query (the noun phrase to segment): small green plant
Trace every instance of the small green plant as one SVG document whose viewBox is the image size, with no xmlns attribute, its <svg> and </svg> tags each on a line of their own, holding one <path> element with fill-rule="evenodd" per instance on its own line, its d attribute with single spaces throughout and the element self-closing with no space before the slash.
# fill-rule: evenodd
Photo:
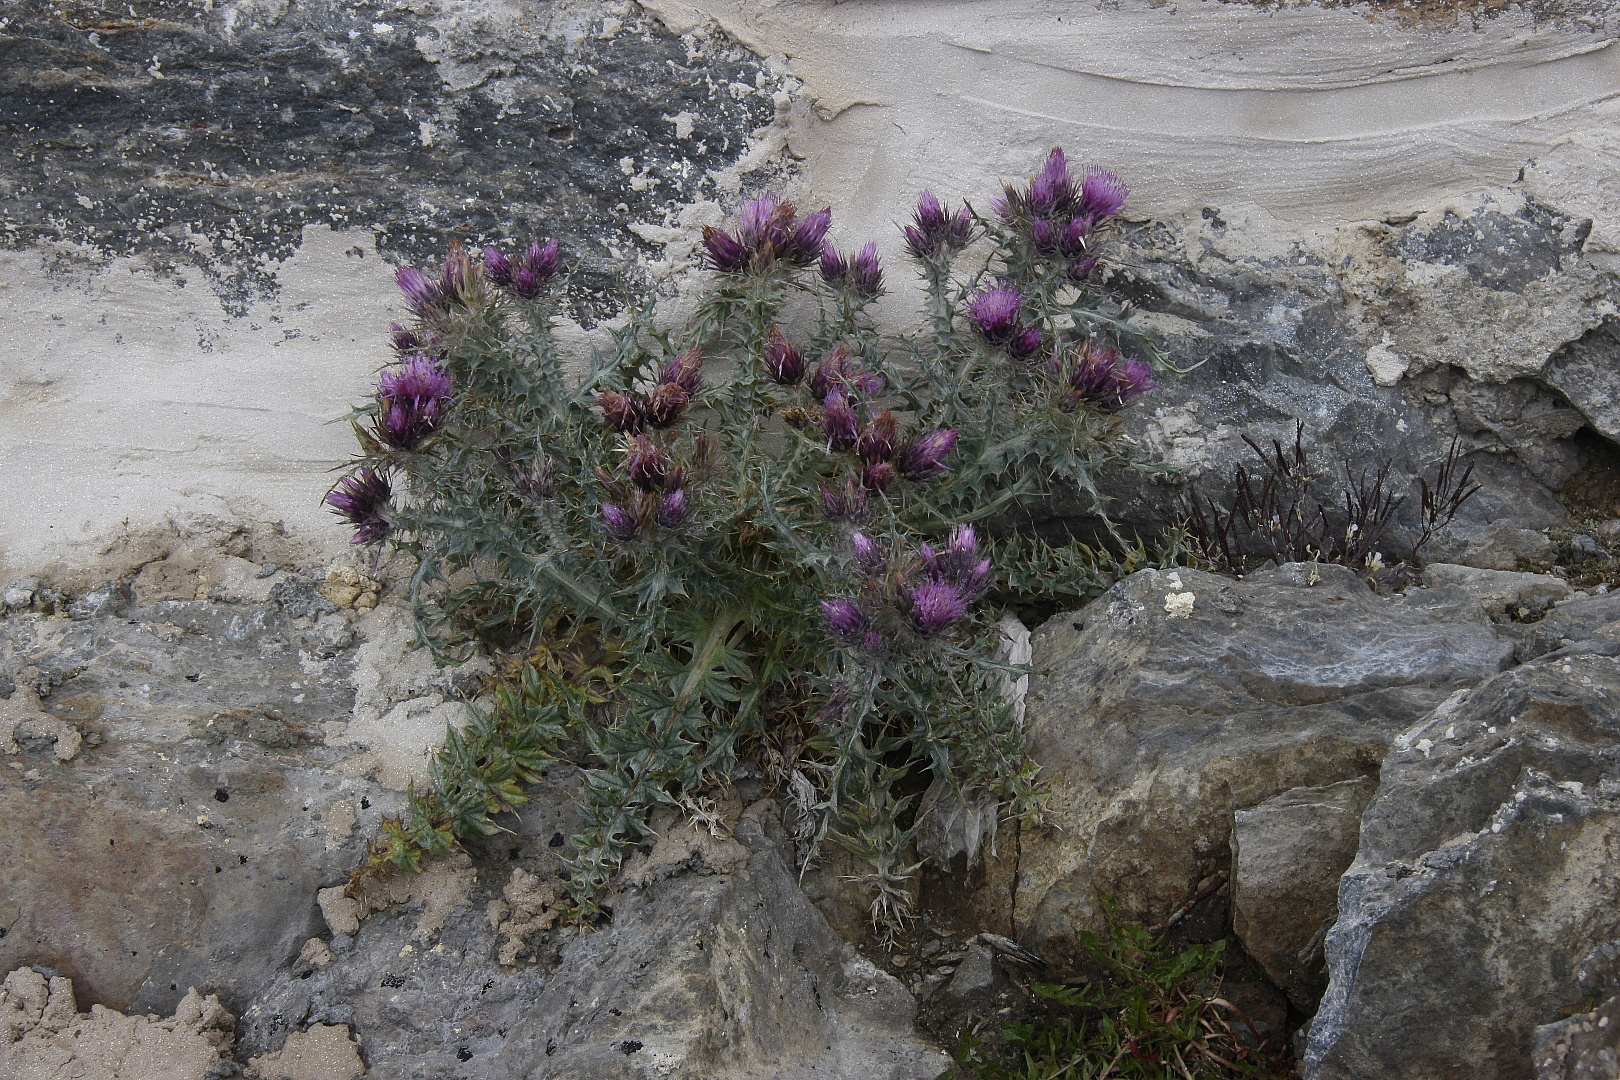
<svg viewBox="0 0 1620 1080">
<path fill-rule="evenodd" d="M 974 1030 L 962 1036 L 954 1056 L 956 1064 L 941 1080 L 1103 1080 L 1110 1077 L 1140 1080 L 1214 1080 L 1235 1077 L 1271 1078 L 1286 1075 L 1281 1049 L 1260 1038 L 1241 1011 L 1218 995 L 1224 941 L 1171 952 L 1164 939 L 1138 924 L 1114 922 L 1106 939 L 1086 931 L 1082 936 L 1083 948 L 1102 974 L 1098 980 L 1077 984 L 1035 984 L 1034 992 L 1068 1010 L 1058 1023 L 1046 1025 L 1013 1023 L 1002 1029 L 1002 1047 L 993 1050 Z"/>
<path fill-rule="evenodd" d="M 569 743 L 584 775 L 583 829 L 575 836 L 570 887 L 579 918 L 594 918 L 628 849 L 650 837 L 649 814 L 659 805 L 680 806 L 731 773 L 747 746 L 785 747 L 769 779 L 812 792 L 808 858 L 829 838 L 868 860 L 875 921 L 892 928 L 905 918 L 914 809 L 899 780 L 917 773 L 994 795 L 1006 815 L 1035 814 L 1039 796 L 1002 688 L 995 612 L 981 602 L 1000 577 L 1023 589 L 1082 595 L 1108 582 L 1091 549 L 981 540 L 980 522 L 1060 486 L 1095 495 L 1094 473 L 1109 462 L 1147 469 L 1123 452 L 1118 413 L 1153 385 L 1123 306 L 1092 285 L 1096 254 L 1127 194 L 1119 178 L 1096 168 L 1077 175 L 1057 149 L 1029 184 L 1009 187 L 990 217 L 922 195 L 904 237 L 925 284 L 926 318 L 920 333 L 884 333 L 871 306 L 884 287 L 875 245 L 847 255 L 826 242 L 831 212 L 803 214 L 771 194 L 743 202 L 735 229 L 704 231 L 712 289 L 683 327 L 659 326 L 650 303 L 630 309 L 588 372 L 566 371 L 552 332 L 551 280 L 564 270 L 555 241 L 514 256 L 490 246 L 479 259 L 457 246 L 436 277 L 405 267 L 397 275 L 416 322 L 393 330 L 400 359 L 351 419 L 363 452 L 327 500 L 366 544 L 391 543 L 417 557 L 412 593 L 424 645 L 447 659 L 478 638 L 544 651 L 570 640 L 611 658 L 589 669 L 524 671 L 520 686 L 445 742 L 427 789 L 375 849 L 372 865 L 414 866 L 421 855 L 496 831 L 493 815 L 520 805 L 524 786 Z"/>
</svg>

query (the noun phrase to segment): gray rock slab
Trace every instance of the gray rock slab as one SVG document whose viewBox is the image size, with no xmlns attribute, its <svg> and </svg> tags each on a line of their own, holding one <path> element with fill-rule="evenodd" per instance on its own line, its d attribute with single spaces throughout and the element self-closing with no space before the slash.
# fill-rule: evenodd
<svg viewBox="0 0 1620 1080">
<path fill-rule="evenodd" d="M 931 1080 L 948 1066 L 948 1059 L 913 1033 L 915 1002 L 897 981 L 861 957 L 835 934 L 798 888 L 777 851 L 747 815 L 737 833 L 748 849 L 746 863 L 732 872 L 655 881 L 621 897 L 609 927 L 573 941 L 562 950 L 556 971 L 519 1025 L 511 1031 L 492 1075 L 530 1080 L 639 1080 L 676 1075 L 732 1080 L 819 1078 Z"/>
<path fill-rule="evenodd" d="M 1374 778 L 1361 777 L 1322 787 L 1291 789 L 1251 809 L 1235 812 L 1231 842 L 1232 858 L 1231 899 L 1234 931 L 1251 955 L 1301 1012 L 1313 1013 L 1327 982 L 1321 940 L 1336 914 L 1339 877 L 1353 862 L 1358 845 L 1361 813 L 1377 788 Z"/>
<path fill-rule="evenodd" d="M 350 715 L 352 648 L 331 646 L 318 624 L 300 623 L 269 607 L 190 601 L 136 608 L 127 618 L 98 613 L 78 620 L 27 612 L 0 621 L 0 667 L 25 685 L 45 687 L 44 709 L 80 730 L 85 744 L 72 761 L 58 761 L 45 744 L 0 760 L 0 814 L 10 825 L 0 832 L 0 968 L 39 963 L 72 977 L 82 1003 L 168 1014 L 192 984 L 220 995 L 234 1013 L 320 926 L 311 901 L 317 889 L 338 882 L 363 854 L 363 837 L 400 798 L 339 770 L 346 753 L 322 745 L 323 725 Z"/>
<path fill-rule="evenodd" d="M 1069 944 L 1042 949 L 1058 960 L 1080 929 L 1099 929 L 1104 897 L 1112 898 L 1126 916 L 1157 923 L 1190 897 L 1200 882 L 1226 866 L 1233 813 L 1297 787 L 1316 787 L 1373 774 L 1393 738 L 1440 702 L 1453 688 L 1490 678 L 1512 661 L 1512 647 L 1486 626 L 1450 623 L 1375 595 L 1346 567 L 1297 564 L 1236 581 L 1194 571 L 1144 571 L 1123 580 L 1081 612 L 1056 616 L 1035 632 L 1035 668 L 1028 700 L 1029 750 L 1051 788 L 1048 831 L 1023 830 L 1014 857 L 991 861 L 986 897 L 1011 897 L 1016 936 Z"/>
<path fill-rule="evenodd" d="M 1620 937 L 1620 915 L 1613 903 L 1616 866 L 1620 864 L 1620 659 L 1588 653 L 1542 658 L 1454 696 L 1397 739 L 1381 769 L 1379 791 L 1363 816 L 1360 850 L 1341 882 L 1338 919 L 1324 942 L 1331 981 L 1312 1026 L 1304 1071 L 1310 1080 L 1466 1074 L 1483 1078 L 1531 1077 L 1534 1030 L 1557 1020 L 1559 1009 L 1583 997 L 1576 971 L 1594 946 Z"/>
</svg>

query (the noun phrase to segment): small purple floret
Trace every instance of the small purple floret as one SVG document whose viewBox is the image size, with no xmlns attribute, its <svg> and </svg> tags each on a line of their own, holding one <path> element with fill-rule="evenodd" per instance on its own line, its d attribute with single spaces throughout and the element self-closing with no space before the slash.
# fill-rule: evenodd
<svg viewBox="0 0 1620 1080">
<path fill-rule="evenodd" d="M 704 354 L 702 348 L 694 348 L 672 358 L 663 365 L 659 379 L 660 383 L 668 383 L 678 385 L 690 395 L 695 395 L 702 386 L 701 368 L 704 360 Z"/>
<path fill-rule="evenodd" d="M 871 500 L 867 491 L 855 485 L 854 481 L 846 480 L 842 489 L 821 485 L 820 490 L 823 513 L 829 522 L 860 525 L 870 521 L 872 514 Z"/>
<path fill-rule="evenodd" d="M 437 313 L 441 297 L 438 286 L 425 274 L 413 267 L 401 266 L 396 269 L 396 282 L 404 293 L 407 306 L 418 316 L 427 318 Z"/>
<path fill-rule="evenodd" d="M 870 621 L 864 612 L 851 600 L 844 598 L 821 601 L 821 607 L 828 632 L 834 639 L 847 644 L 860 644 L 870 629 Z"/>
<path fill-rule="evenodd" d="M 1129 189 L 1123 181 L 1111 171 L 1090 165 L 1086 171 L 1081 187 L 1081 204 L 1083 211 L 1096 217 L 1105 217 L 1120 213 L 1129 195 Z"/>
<path fill-rule="evenodd" d="M 685 489 L 677 488 L 663 495 L 659 502 L 656 514 L 657 523 L 662 527 L 669 530 L 675 530 L 685 523 L 690 514 L 690 507 Z"/>
<path fill-rule="evenodd" d="M 639 530 L 638 522 L 624 507 L 611 503 L 602 503 L 602 514 L 606 530 L 612 539 L 622 542 L 634 540 Z"/>
<path fill-rule="evenodd" d="M 850 535 L 855 562 L 868 573 L 875 576 L 880 575 L 885 571 L 887 560 L 882 548 L 864 532 L 856 531 Z"/>
<path fill-rule="evenodd" d="M 958 437 L 955 429 L 936 429 L 925 434 L 912 441 L 898 453 L 895 463 L 902 476 L 909 481 L 918 482 L 934 478 L 950 470 L 942 463 L 954 449 Z"/>
<path fill-rule="evenodd" d="M 836 450 L 848 450 L 855 444 L 859 431 L 859 425 L 855 411 L 843 389 L 835 386 L 823 399 L 823 414 L 821 425 L 829 447 Z"/>
<path fill-rule="evenodd" d="M 912 627 L 923 637 L 936 637 L 965 614 L 969 603 L 956 586 L 942 580 L 925 580 L 912 589 L 906 598 Z"/>
<path fill-rule="evenodd" d="M 351 543 L 358 545 L 378 543 L 388 535 L 393 527 L 385 515 L 391 496 L 391 487 L 385 473 L 365 466 L 356 473 L 342 479 L 322 500 L 336 514 L 355 527 L 355 534 Z"/>
<path fill-rule="evenodd" d="M 1018 290 L 1004 281 L 999 281 L 986 286 L 967 301 L 969 321 L 988 343 L 994 345 L 1006 345 L 1023 332 L 1020 317 L 1022 298 Z"/>
<path fill-rule="evenodd" d="M 596 404 L 602 409 L 604 419 L 613 431 L 625 434 L 638 434 L 647 420 L 645 403 L 640 400 L 638 396 L 613 390 L 604 390 L 599 393 Z"/>
<path fill-rule="evenodd" d="M 387 443 L 397 449 L 410 450 L 438 429 L 452 391 L 451 378 L 432 361 L 422 356 L 413 356 L 397 369 L 384 372 L 379 381 L 379 433 Z"/>
<path fill-rule="evenodd" d="M 768 334 L 762 362 L 767 374 L 775 383 L 785 386 L 797 385 L 803 378 L 806 370 L 806 364 L 801 351 L 773 326 Z"/>
</svg>

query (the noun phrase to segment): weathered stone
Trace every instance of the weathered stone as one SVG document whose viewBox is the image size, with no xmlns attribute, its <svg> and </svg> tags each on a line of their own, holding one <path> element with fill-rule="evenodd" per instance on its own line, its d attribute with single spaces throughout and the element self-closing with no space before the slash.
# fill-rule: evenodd
<svg viewBox="0 0 1620 1080">
<path fill-rule="evenodd" d="M 1620 913 L 1613 904 L 1613 878 L 1620 850 L 1620 660 L 1576 647 L 1499 675 L 1472 690 L 1460 691 L 1396 740 L 1381 769 L 1379 791 L 1363 816 L 1360 849 L 1340 885 L 1339 918 L 1324 942 L 1331 980 L 1311 1029 L 1305 1069 L 1311 1080 L 1464 1073 L 1482 1077 L 1529 1077 L 1534 1029 L 1557 1020 L 1558 1009 L 1580 998 L 1576 967 L 1596 944 L 1620 937 Z"/>
<path fill-rule="evenodd" d="M 1103 899 L 1116 901 L 1123 916 L 1155 923 L 1167 917 L 1227 862 L 1232 814 L 1293 788 L 1322 786 L 1373 774 L 1391 739 L 1457 687 L 1488 678 L 1511 662 L 1512 648 L 1485 626 L 1449 624 L 1374 594 L 1348 569 L 1337 565 L 1293 564 L 1236 582 L 1195 571 L 1145 571 L 1128 577 L 1080 612 L 1056 616 L 1035 632 L 1035 668 L 1029 698 L 1029 750 L 1050 786 L 1049 831 L 1023 830 L 1017 844 L 1017 883 L 1010 880 L 1012 859 L 991 860 L 982 925 L 1010 924 L 1025 943 L 1041 942 L 1049 960 L 1075 950 L 1078 931 L 1101 928 Z M 1174 618 L 1165 601 L 1191 596 L 1189 617 Z"/>
<path fill-rule="evenodd" d="M 1453 585 L 1478 599 L 1489 615 L 1498 618 L 1516 617 L 1523 618 L 1544 613 L 1555 604 L 1570 597 L 1574 591 L 1567 581 L 1554 576 L 1486 569 L 1436 562 L 1424 570 L 1425 585 Z"/>
<path fill-rule="evenodd" d="M 915 1003 L 899 983 L 864 959 L 836 936 L 799 890 L 773 845 L 760 830 L 758 806 L 739 823 L 738 835 L 750 852 L 745 866 L 728 873 L 677 878 L 620 896 L 610 927 L 569 943 L 551 980 L 500 1052 L 496 1075 L 541 1080 L 548 1078 L 648 1078 L 672 1075 L 754 1078 L 846 1077 L 932 1080 L 949 1062 L 912 1032 Z"/>
<path fill-rule="evenodd" d="M 1611 1080 L 1620 1073 L 1620 997 L 1610 997 L 1593 1009 L 1537 1028 L 1533 1039 L 1532 1052 L 1536 1080 Z"/>
<path fill-rule="evenodd" d="M 1620 442 L 1620 321 L 1611 316 L 1551 356 L 1539 377 L 1543 382 L 1559 391 L 1574 405 L 1597 432 L 1609 439 Z"/>
<path fill-rule="evenodd" d="M 1518 660 L 1525 662 L 1552 651 L 1587 640 L 1605 625 L 1620 620 L 1620 593 L 1580 599 L 1573 599 L 1557 605 L 1540 620 L 1524 627 L 1517 651 Z"/>
<path fill-rule="evenodd" d="M 355 1080 L 367 1071 L 346 1025 L 327 1025 L 316 1023 L 303 1030 L 290 1032 L 282 1049 L 251 1059 L 249 1063 L 262 1080 Z"/>
<path fill-rule="evenodd" d="M 1496 571 L 1539 570 L 1550 568 L 1557 560 L 1557 547 L 1545 533 L 1507 521 L 1499 520 L 1488 524 L 1464 523 L 1450 526 L 1421 552 L 1424 557 L 1435 562 L 1446 562 Z"/>
<path fill-rule="evenodd" d="M 236 1074 L 228 1056 L 234 1019 L 213 994 L 205 997 L 192 988 L 177 1004 L 171 1017 L 161 1020 L 154 1016 L 125 1016 L 95 1004 L 87 1015 L 78 1013 L 71 979 L 58 976 L 47 980 L 32 969 L 20 968 L 7 975 L 0 989 L 0 1075 L 29 1080 L 201 1080 Z"/>
<path fill-rule="evenodd" d="M 340 881 L 364 849 L 355 824 L 375 830 L 380 812 L 396 812 L 399 797 L 335 771 L 347 754 L 321 745 L 323 725 L 350 716 L 352 649 L 320 660 L 305 643 L 306 633 L 274 608 L 182 600 L 138 608 L 127 618 L 102 616 L 81 620 L 25 613 L 0 622 L 0 668 L 40 671 L 55 689 L 43 702 L 47 716 L 84 734 L 86 744 L 70 762 L 55 759 L 64 742 L 21 745 L 25 770 L 0 769 L 0 814 L 15 825 L 0 835 L 0 907 L 16 912 L 0 942 L 0 967 L 37 962 L 74 977 L 83 1001 L 166 1014 L 192 984 L 219 994 L 237 1009 L 320 927 L 312 902 L 316 889 Z"/>
<path fill-rule="evenodd" d="M 1336 914 L 1339 877 L 1353 862 L 1358 844 L 1361 813 L 1377 786 L 1371 777 L 1362 777 L 1323 787 L 1292 789 L 1251 809 L 1235 812 L 1231 844 L 1232 856 L 1231 901 L 1234 931 L 1250 954 L 1302 1012 L 1312 1013 L 1327 983 L 1321 940 Z"/>
</svg>

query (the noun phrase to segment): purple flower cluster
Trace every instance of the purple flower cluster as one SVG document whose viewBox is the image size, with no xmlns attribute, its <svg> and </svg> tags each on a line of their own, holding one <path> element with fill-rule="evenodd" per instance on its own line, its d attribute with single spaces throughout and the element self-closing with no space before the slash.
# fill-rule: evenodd
<svg viewBox="0 0 1620 1080">
<path fill-rule="evenodd" d="M 618 501 L 605 501 L 601 508 L 605 530 L 612 539 L 622 542 L 632 541 L 653 525 L 672 531 L 684 525 L 692 512 L 682 467 L 673 463 L 666 449 L 654 443 L 645 435 L 634 435 L 627 440 L 623 477 L 629 481 L 628 492 L 613 474 L 599 470 L 599 477 L 609 486 L 610 492 Z"/>
<path fill-rule="evenodd" d="M 384 442 L 397 450 L 411 450 L 438 430 L 452 394 L 452 383 L 449 375 L 425 355 L 409 357 L 399 368 L 384 372 L 379 381 L 377 435 Z"/>
<path fill-rule="evenodd" d="M 856 255 L 846 256 L 841 254 L 829 243 L 824 246 L 820 259 L 820 275 L 828 285 L 844 289 L 861 301 L 875 299 L 882 291 L 882 268 L 875 243 L 868 242 Z"/>
<path fill-rule="evenodd" d="M 852 558 L 866 577 L 864 600 L 840 597 L 820 602 L 827 633 L 841 644 L 857 647 L 875 656 L 888 652 L 892 638 L 882 630 L 898 620 L 923 639 L 941 635 L 964 616 L 970 606 L 982 595 L 990 580 L 991 560 L 980 557 L 975 532 L 969 525 L 953 529 L 945 546 L 938 550 L 926 543 L 919 547 L 917 560 L 897 573 L 889 575 L 890 558 L 880 545 L 859 530 L 851 535 Z"/>
<path fill-rule="evenodd" d="M 460 242 L 454 242 L 437 280 L 412 267 L 402 266 L 396 269 L 396 282 L 404 294 L 407 305 L 415 315 L 425 320 L 441 318 L 452 309 L 472 306 L 482 297 L 482 279 L 474 263 Z"/>
<path fill-rule="evenodd" d="M 1061 148 L 1053 148 L 1042 169 L 1025 188 L 1007 184 L 1003 197 L 993 204 L 1006 223 L 1026 229 L 1037 251 L 1066 260 L 1066 276 L 1077 282 L 1086 279 L 1096 262 L 1088 254 L 1088 237 L 1097 223 L 1120 212 L 1130 192 L 1118 175 L 1095 166 L 1087 166 L 1078 180 L 1074 175 Z"/>
<path fill-rule="evenodd" d="M 1155 384 L 1150 366 L 1137 356 L 1123 357 L 1113 347 L 1099 347 L 1088 341 L 1069 353 L 1066 365 L 1060 356 L 1055 356 L 1048 366 L 1061 376 L 1066 375 L 1067 389 L 1060 401 L 1060 407 L 1071 412 L 1086 402 L 1109 412 L 1118 412 L 1142 394 L 1154 388 Z"/>
<path fill-rule="evenodd" d="M 390 508 L 391 486 L 384 471 L 366 467 L 340 480 L 322 500 L 331 510 L 356 529 L 351 543 L 359 545 L 378 543 L 390 533 L 392 526 L 386 515 Z"/>
<path fill-rule="evenodd" d="M 694 348 L 667 361 L 660 370 L 658 380 L 650 394 L 606 390 L 599 392 L 596 403 L 602 411 L 605 422 L 616 432 L 629 435 L 639 435 L 645 427 L 668 428 L 677 423 L 702 385 L 701 369 L 704 358 L 701 348 Z"/>
<path fill-rule="evenodd" d="M 1022 360 L 1031 359 L 1041 350 L 1042 336 L 1038 327 L 1025 327 L 1022 315 L 1023 298 L 1018 289 L 1005 280 L 996 280 L 987 284 L 969 298 L 966 305 L 968 321 L 989 345 L 1006 347 L 1010 356 Z"/>
<path fill-rule="evenodd" d="M 936 636 L 954 623 L 983 592 L 989 581 L 991 565 L 989 558 L 979 558 L 975 530 L 970 526 L 962 525 L 954 528 L 944 548 L 937 551 L 927 543 L 920 546 L 918 562 L 900 589 L 902 604 L 907 610 L 912 628 L 925 637 Z"/>
<path fill-rule="evenodd" d="M 966 246 L 972 238 L 972 211 L 965 203 L 954 215 L 948 213 L 931 191 L 925 190 L 920 195 L 918 205 L 913 215 L 913 224 L 902 227 L 907 248 L 914 257 L 924 261 L 937 256 L 946 259 Z"/>
<path fill-rule="evenodd" d="M 705 226 L 702 239 L 710 268 L 725 273 L 766 273 L 779 264 L 801 268 L 814 264 L 822 255 L 825 236 L 831 224 L 830 208 L 808 214 L 800 220 L 795 206 L 768 192 L 761 197 L 744 202 L 740 208 L 738 225 L 734 234 L 712 226 Z"/>
<path fill-rule="evenodd" d="M 550 238 L 544 245 L 534 242 L 520 258 L 513 259 L 491 245 L 483 249 L 485 273 L 489 281 L 506 289 L 519 298 L 533 299 L 539 296 L 557 273 L 560 263 L 559 241 Z"/>
<path fill-rule="evenodd" d="M 867 406 L 855 402 L 843 386 L 834 386 L 823 399 L 820 425 L 830 448 L 839 451 L 852 451 L 861 463 L 861 486 L 882 494 L 901 480 L 919 482 L 937 477 L 947 471 L 944 460 L 954 448 L 957 436 L 953 429 L 937 429 L 902 443 L 898 420 L 890 410 L 884 409 L 873 415 Z M 828 512 L 828 518 L 836 520 L 843 516 Z"/>
</svg>

